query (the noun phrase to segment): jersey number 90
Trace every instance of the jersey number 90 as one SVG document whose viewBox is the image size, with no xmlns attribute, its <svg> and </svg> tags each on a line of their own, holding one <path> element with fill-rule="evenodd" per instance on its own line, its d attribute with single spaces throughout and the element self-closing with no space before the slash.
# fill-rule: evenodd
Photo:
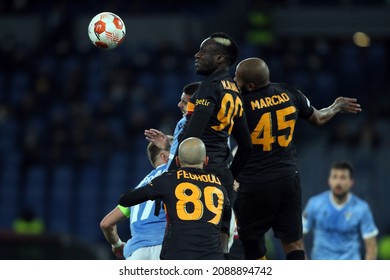
<svg viewBox="0 0 390 280">
<path fill-rule="evenodd" d="M 223 97 L 221 103 L 221 107 L 217 115 L 217 118 L 220 123 L 218 126 L 212 126 L 213 129 L 217 131 L 221 131 L 225 129 L 226 127 L 228 130 L 228 134 L 230 135 L 234 125 L 234 119 L 236 115 L 241 116 L 243 115 L 243 110 L 242 103 L 241 99 L 237 96 L 233 96 L 232 94 L 227 92 Z"/>
</svg>

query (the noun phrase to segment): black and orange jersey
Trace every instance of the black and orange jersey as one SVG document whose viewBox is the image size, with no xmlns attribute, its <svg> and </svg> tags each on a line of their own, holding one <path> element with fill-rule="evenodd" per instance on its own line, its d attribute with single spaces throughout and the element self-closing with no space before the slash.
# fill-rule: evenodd
<svg viewBox="0 0 390 280">
<path fill-rule="evenodd" d="M 227 196 L 225 188 L 221 185 L 219 178 L 200 169 L 190 168 L 181 168 L 174 171 L 165 173 L 160 176 L 153 179 L 148 186 L 134 190 L 130 190 L 121 197 L 119 204 L 128 207 L 143 201 L 160 199 L 163 201 L 167 216 L 167 226 L 160 257 L 162 259 L 224 259 L 220 242 L 220 235 L 221 231 L 228 234 L 231 215 L 231 209 L 229 200 Z"/>
<path fill-rule="evenodd" d="M 247 117 L 248 126 L 251 134 L 253 148 L 247 161 L 238 177 L 238 181 L 249 183 L 267 181 L 291 175 L 297 172 L 297 158 L 295 146 L 293 144 L 293 138 L 295 125 L 298 118 L 307 119 L 312 115 L 314 110 L 311 106 L 309 101 L 302 92 L 284 83 L 272 83 L 267 86 L 256 91 L 243 94 L 243 102 Z"/>
<path fill-rule="evenodd" d="M 208 170 L 214 170 L 219 168 L 228 166 L 232 160 L 231 152 L 228 143 L 229 136 L 232 135 L 238 144 L 239 148 L 231 168 L 234 177 L 238 173 L 238 169 L 242 166 L 250 150 L 251 145 L 249 131 L 246 123 L 246 119 L 240 94 L 237 86 L 227 71 L 221 71 L 212 74 L 205 79 L 191 98 L 187 106 L 187 120 L 183 130 L 183 134 L 179 138 L 180 141 L 190 137 L 198 137 L 205 143 L 207 156 L 209 157 Z"/>
</svg>

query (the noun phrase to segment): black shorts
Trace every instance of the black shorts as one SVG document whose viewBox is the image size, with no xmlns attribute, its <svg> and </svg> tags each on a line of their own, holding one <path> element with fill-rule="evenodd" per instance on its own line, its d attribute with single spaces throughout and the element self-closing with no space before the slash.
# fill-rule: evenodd
<svg viewBox="0 0 390 280">
<path fill-rule="evenodd" d="M 237 221 L 239 237 L 243 240 L 260 240 L 268 230 L 272 229 L 275 237 L 286 242 L 293 242 L 302 238 L 302 195 L 299 175 L 297 172 L 295 175 L 263 183 L 241 183 L 234 206 Z"/>
</svg>

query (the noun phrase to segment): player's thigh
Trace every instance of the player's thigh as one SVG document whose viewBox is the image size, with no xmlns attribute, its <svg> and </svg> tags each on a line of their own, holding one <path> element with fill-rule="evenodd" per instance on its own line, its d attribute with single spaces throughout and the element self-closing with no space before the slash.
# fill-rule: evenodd
<svg viewBox="0 0 390 280">
<path fill-rule="evenodd" d="M 241 183 L 234 206 L 235 213 L 236 215 L 240 238 L 253 239 L 261 238 L 261 236 L 267 232 L 272 226 L 275 219 L 275 216 L 278 211 L 278 205 L 280 204 L 279 191 L 274 189 L 271 184 L 249 184 Z"/>
<path fill-rule="evenodd" d="M 153 246 L 140 248 L 134 251 L 132 255 L 127 258 L 127 260 L 160 260 L 160 254 L 162 246 L 163 245 L 155 245 L 157 246 Z"/>
<path fill-rule="evenodd" d="M 286 178 L 283 183 L 282 202 L 273 228 L 275 236 L 276 237 L 286 242 L 293 242 L 299 240 L 302 236 L 302 192 L 300 184 L 299 174 L 297 174 L 292 177 Z"/>
</svg>

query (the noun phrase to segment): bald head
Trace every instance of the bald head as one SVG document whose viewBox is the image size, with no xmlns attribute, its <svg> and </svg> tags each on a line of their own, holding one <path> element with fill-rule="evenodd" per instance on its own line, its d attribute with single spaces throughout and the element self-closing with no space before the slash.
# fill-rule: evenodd
<svg viewBox="0 0 390 280">
<path fill-rule="evenodd" d="M 237 65 L 236 69 L 235 78 L 238 85 L 242 90 L 249 90 L 248 86 L 255 86 L 255 88 L 260 88 L 265 86 L 269 84 L 269 70 L 267 65 L 262 59 L 256 58 L 250 58 L 243 60 Z"/>
<path fill-rule="evenodd" d="M 199 138 L 193 137 L 191 137 L 186 139 L 180 144 L 178 153 L 178 157 L 180 162 L 180 166 L 183 167 L 197 167 L 202 168 L 205 161 L 206 155 L 206 149 L 204 143 Z"/>
</svg>

